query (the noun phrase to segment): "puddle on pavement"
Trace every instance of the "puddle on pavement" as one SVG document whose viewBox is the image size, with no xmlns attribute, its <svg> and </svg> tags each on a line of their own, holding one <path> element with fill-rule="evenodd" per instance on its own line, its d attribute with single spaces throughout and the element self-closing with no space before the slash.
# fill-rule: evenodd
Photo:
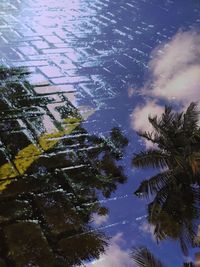
<svg viewBox="0 0 200 267">
<path fill-rule="evenodd" d="M 70 1 L 13 0 L 8 1 L 2 0 L 0 4 L 0 46 L 1 50 L 0 87 L 0 267 L 51 267 L 85 266 L 90 267 L 111 267 L 178 266 L 192 267 L 200 266 L 199 241 L 200 237 L 199 188 L 199 129 L 197 123 L 198 107 L 191 103 L 199 100 L 200 66 L 200 46 L 199 24 L 200 6 L 198 1 L 150 0 L 78 0 Z M 165 109 L 165 105 L 171 105 L 173 109 Z M 160 120 L 155 119 L 156 114 Z"/>
<path fill-rule="evenodd" d="M 25 69 L 10 69 L 2 68 L 0 72 L 1 80 L 1 109 L 0 113 L 1 137 L 0 196 L 1 200 L 0 209 L 0 222 L 2 239 L 0 253 L 7 263 L 13 266 L 74 266 L 98 257 L 104 252 L 108 243 L 108 237 L 100 230 L 91 226 L 92 221 L 94 216 L 107 216 L 108 210 L 99 201 L 99 192 L 107 199 L 117 187 L 119 183 L 123 184 L 126 180 L 123 169 L 117 162 L 122 158 L 124 148 L 128 145 L 128 140 L 118 128 L 113 128 L 109 137 L 100 136 L 89 134 L 81 123 L 95 112 L 88 107 L 75 108 L 63 94 L 57 94 L 57 98 L 43 96 L 39 98 L 34 92 L 34 87 L 27 82 L 27 73 Z M 49 108 L 53 104 L 54 112 Z"/>
</svg>

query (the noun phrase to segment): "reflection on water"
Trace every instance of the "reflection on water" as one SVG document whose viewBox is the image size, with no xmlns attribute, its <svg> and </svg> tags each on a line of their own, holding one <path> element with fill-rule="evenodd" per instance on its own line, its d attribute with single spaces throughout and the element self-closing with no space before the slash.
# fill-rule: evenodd
<svg viewBox="0 0 200 267">
<path fill-rule="evenodd" d="M 179 240 L 181 248 L 184 254 L 187 255 L 189 247 L 199 246 L 199 238 L 196 237 L 200 216 L 200 190 L 199 186 L 200 182 L 199 178 L 200 170 L 200 160 L 199 156 L 200 144 L 199 111 L 196 103 L 191 103 L 185 113 L 178 113 L 172 112 L 171 108 L 167 107 L 161 117 L 149 117 L 149 121 L 153 128 L 153 132 L 139 132 L 140 136 L 151 142 L 152 147 L 135 155 L 133 159 L 133 165 L 137 167 L 147 168 L 152 167 L 161 171 L 147 180 L 143 181 L 135 193 L 139 197 L 143 197 L 152 198 L 152 202 L 148 203 L 148 222 L 154 226 L 154 235 L 158 241 L 166 239 Z"/>
<path fill-rule="evenodd" d="M 62 0 L 0 0 L 0 45 L 2 66 L 26 66 L 31 73 L 27 78 L 35 86 L 31 87 L 21 73 L 27 70 L 2 70 L 0 105 L 0 190 L 2 199 L 0 207 L 1 220 L 0 227 L 2 245 L 0 249 L 0 267 L 2 257 L 8 266 L 14 266 L 14 261 L 21 265 L 43 265 L 72 266 L 84 261 L 86 266 L 115 267 L 134 266 L 130 253 L 132 246 L 145 245 L 162 260 L 167 255 L 166 266 L 180 266 L 183 261 L 192 261 L 196 252 L 198 261 L 198 248 L 189 250 L 189 258 L 185 259 L 178 243 L 181 242 L 184 253 L 192 246 L 198 244 L 200 230 L 197 235 L 198 217 L 198 191 L 197 186 L 186 184 L 169 187 L 163 192 L 164 177 L 156 188 L 161 194 L 150 194 L 149 209 L 133 193 L 144 176 L 153 175 L 153 170 L 133 170 L 130 165 L 132 154 L 140 149 L 143 144 L 134 131 L 151 129 L 148 125 L 148 114 L 162 114 L 166 103 L 175 104 L 176 108 L 186 107 L 191 102 L 199 99 L 200 68 L 199 0 L 173 0 Z M 120 132 L 115 127 L 109 138 L 110 130 L 118 124 L 129 139 L 125 157 L 116 164 L 121 155 L 116 148 L 121 147 Z M 117 164 L 123 165 L 126 176 L 131 178 L 122 186 L 117 186 L 125 178 Z M 91 136 L 91 133 L 105 134 L 107 138 Z M 158 240 L 163 240 L 158 247 L 155 240 L 154 229 Z M 194 172 L 197 168 L 196 162 L 190 166 Z M 108 200 L 109 193 L 118 189 Z M 27 236 L 30 232 L 31 239 L 29 244 Z M 144 145 L 151 146 L 148 140 Z M 144 182 L 139 191 L 146 186 Z M 41 250 L 45 258 L 41 259 Z M 190 160 L 194 163 L 192 154 Z"/>
<path fill-rule="evenodd" d="M 141 247 L 133 250 L 132 255 L 133 260 L 136 265 L 136 266 L 141 267 L 147 266 L 154 267 L 163 267 L 165 266 L 164 263 L 157 258 L 145 247 Z M 195 267 L 195 265 L 191 262 L 186 262 L 188 263 L 183 263 L 182 267 Z"/>
<path fill-rule="evenodd" d="M 124 183 L 126 179 L 121 166 L 117 162 L 123 157 L 123 149 L 127 146 L 128 141 L 118 128 L 113 128 L 108 137 L 91 135 L 83 128 L 83 120 L 88 118 L 94 111 L 89 107 L 83 107 L 75 108 L 69 100 L 60 93 L 56 97 L 36 95 L 34 89 L 27 80 L 28 72 L 22 68 L 7 69 L 2 67 L 0 71 L 1 87 L 0 123 L 1 127 L 0 197 L 0 228 L 2 239 L 2 244 L 0 250 L 0 257 L 9 266 L 77 266 L 98 258 L 104 253 L 109 243 L 109 239 L 101 230 L 91 225 L 95 218 L 98 226 L 98 221 L 104 221 L 109 211 L 99 200 L 99 193 L 107 198 L 115 191 L 119 183 Z M 199 112 L 195 103 L 191 103 L 185 113 L 173 113 L 170 107 L 166 107 L 161 118 L 148 117 L 155 132 L 139 132 L 140 136 L 151 142 L 152 146 L 146 151 L 135 155 L 133 159 L 133 165 L 137 167 L 151 167 L 163 170 L 148 180 L 143 181 L 135 193 L 140 197 L 149 197 L 153 200 L 148 204 L 148 223 L 153 226 L 155 238 L 159 241 L 167 239 L 179 240 L 183 253 L 187 256 L 189 247 L 199 247 L 199 235 L 197 231 L 200 217 L 199 204 L 199 178 L 200 166 L 199 157 L 200 139 L 198 122 Z M 140 266 L 141 262 L 152 261 L 155 266 L 161 264 L 145 247 L 136 249 L 133 253 L 133 260 Z M 198 253 L 196 257 L 198 263 Z"/>
<path fill-rule="evenodd" d="M 0 179 L 1 183 L 0 206 L 0 222 L 1 240 L 0 257 L 10 266 L 76 266 L 85 261 L 97 258 L 104 252 L 109 239 L 100 231 L 91 226 L 93 215 L 106 216 L 109 211 L 98 202 L 98 194 L 102 193 L 106 199 L 116 189 L 118 184 L 127 181 L 122 169 L 116 162 L 121 159 L 123 148 L 129 143 L 118 128 L 113 128 L 109 137 L 105 138 L 89 134 L 83 127 L 81 123 L 83 119 L 78 110 L 65 98 L 60 94 L 58 99 L 44 96 L 40 97 L 36 96 L 32 86 L 26 81 L 27 73 L 25 69 L 11 69 L 1 68 L 0 72 L 1 84 L 1 109 L 0 113 L 1 135 L 1 154 Z M 54 104 L 55 111 L 59 114 L 60 121 L 56 120 L 48 105 Z M 92 114 L 90 109 L 82 106 L 82 113 L 85 118 Z M 52 126 L 47 133 L 46 129 L 48 124 Z"/>
</svg>

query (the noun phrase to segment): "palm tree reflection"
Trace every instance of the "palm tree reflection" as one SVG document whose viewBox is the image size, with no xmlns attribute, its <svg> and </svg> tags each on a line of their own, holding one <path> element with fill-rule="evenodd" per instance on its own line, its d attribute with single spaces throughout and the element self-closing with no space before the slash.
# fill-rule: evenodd
<svg viewBox="0 0 200 267">
<path fill-rule="evenodd" d="M 138 267 L 165 267 L 166 265 L 161 261 L 153 255 L 153 254 L 148 248 L 144 247 L 140 247 L 133 249 L 132 254 L 132 256 L 131 254 L 133 261 L 136 265 Z M 183 263 L 182 267 L 195 267 L 193 263 L 189 262 L 187 263 Z"/>
<path fill-rule="evenodd" d="M 35 94 L 34 89 L 26 80 L 27 71 L 23 69 L 8 69 L 2 68 L 0 72 L 1 88 L 1 107 L 0 122 L 3 128 L 1 129 L 2 151 L 8 155 L 6 159 L 1 161 L 0 173 L 1 183 L 0 206 L 0 230 L 2 238 L 2 244 L 0 250 L 0 258 L 4 259 L 8 266 L 75 266 L 80 265 L 84 262 L 99 257 L 105 250 L 108 240 L 104 234 L 91 226 L 94 212 L 100 215 L 108 214 L 108 210 L 100 204 L 98 195 L 100 191 L 107 198 L 116 189 L 118 184 L 126 181 L 123 171 L 117 162 L 123 156 L 122 152 L 128 142 L 118 128 L 113 129 L 109 137 L 105 138 L 89 134 L 81 124 L 82 119 L 78 111 L 63 95 L 59 93 L 59 101 L 52 95 L 39 96 Z M 57 121 L 48 108 L 49 103 L 53 103 L 61 119 Z M 56 129 L 48 133 L 44 132 L 47 117 L 51 121 Z"/>
<path fill-rule="evenodd" d="M 168 238 L 179 240 L 183 251 L 187 256 L 188 250 L 188 246 L 194 246 L 198 245 L 195 239 L 198 224 L 200 217 L 200 209 L 199 211 L 200 198 L 200 129 L 198 125 L 199 117 L 199 112 L 195 103 L 191 103 L 185 113 L 176 113 L 172 112 L 171 108 L 167 107 L 161 118 L 153 117 L 148 118 L 153 127 L 154 131 L 152 133 L 146 132 L 138 134 L 154 144 L 154 147 L 146 151 L 136 154 L 133 159 L 133 165 L 137 167 L 151 167 L 160 169 L 161 172 L 147 180 L 143 181 L 135 193 L 139 197 L 150 197 L 154 199 L 148 206 L 148 219 L 149 223 L 154 225 L 155 229 L 154 233 L 158 241 Z"/>
</svg>

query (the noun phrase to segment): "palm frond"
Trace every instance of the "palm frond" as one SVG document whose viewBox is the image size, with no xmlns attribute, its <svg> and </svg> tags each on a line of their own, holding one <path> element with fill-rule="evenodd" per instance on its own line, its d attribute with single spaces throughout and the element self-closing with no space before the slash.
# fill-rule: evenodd
<svg viewBox="0 0 200 267">
<path fill-rule="evenodd" d="M 137 131 L 137 134 L 141 137 L 145 138 L 145 139 L 154 143 L 155 143 L 154 137 L 154 133 L 153 132 L 143 131 L 145 132 L 141 131 Z"/>
<path fill-rule="evenodd" d="M 148 119 L 150 123 L 153 127 L 154 130 L 159 133 L 161 130 L 162 132 L 161 125 L 160 124 L 157 116 L 150 116 L 149 114 Z"/>
<path fill-rule="evenodd" d="M 131 254 L 131 256 L 135 264 L 137 264 L 138 267 L 164 267 L 164 264 L 151 253 L 148 249 L 149 248 L 143 247 L 138 247 L 140 248 L 135 248 Z"/>
<path fill-rule="evenodd" d="M 157 222 L 157 219 L 160 215 L 165 213 L 167 212 L 163 207 L 163 206 L 166 202 L 168 197 L 169 197 L 169 188 L 166 184 L 156 195 L 156 196 L 152 202 L 148 204 L 148 217 L 149 223 L 154 224 L 158 223 Z"/>
<path fill-rule="evenodd" d="M 169 106 L 165 106 L 165 110 L 161 117 L 159 119 L 157 115 L 155 116 L 148 116 L 148 119 L 151 124 L 156 132 L 162 135 L 164 135 L 166 134 L 166 130 L 170 128 L 170 127 L 173 123 L 174 119 L 174 113 L 172 112 L 172 108 Z"/>
<path fill-rule="evenodd" d="M 149 149 L 149 150 L 135 154 L 132 160 L 133 167 L 134 166 L 140 168 L 146 168 L 150 167 L 157 168 L 165 168 L 168 166 L 169 156 L 165 153 L 160 150 L 153 149 Z"/>
<path fill-rule="evenodd" d="M 171 170 L 167 170 L 152 177 L 148 180 L 146 180 L 142 181 L 140 186 L 139 187 L 135 192 L 136 195 L 140 197 L 149 197 L 149 195 L 152 195 L 157 193 L 164 187 L 170 183 L 174 178 L 173 172 Z"/>
<path fill-rule="evenodd" d="M 160 121 L 163 126 L 166 126 L 171 124 L 174 118 L 174 113 L 172 111 L 172 107 L 170 106 L 165 106 L 165 110 L 163 114 L 162 113 L 161 121 Z"/>
<path fill-rule="evenodd" d="M 200 112 L 197 108 L 197 103 L 193 102 L 192 102 L 187 109 L 184 115 L 183 129 L 186 131 L 190 132 L 193 131 L 198 128 L 198 124 Z"/>
<path fill-rule="evenodd" d="M 191 262 L 187 262 L 189 263 L 183 263 L 182 267 L 195 267 L 195 265 Z"/>
<path fill-rule="evenodd" d="M 161 117 L 155 116 L 153 117 L 149 116 L 149 121 L 153 127 L 153 132 L 139 132 L 140 136 L 156 144 L 157 149 L 150 149 L 135 154 L 132 161 L 133 167 L 146 168 L 157 168 L 166 170 L 146 180 L 144 180 L 136 191 L 135 194 L 141 197 L 148 197 L 153 195 L 154 199 L 148 206 L 148 222 L 154 226 L 154 234 L 158 241 L 168 238 L 179 241 L 182 251 L 186 255 L 190 246 L 195 247 L 195 235 L 197 231 L 197 227 L 196 222 L 198 222 L 200 217 L 200 180 L 199 176 L 200 172 L 200 135 L 199 118 L 200 112 L 197 107 L 197 103 L 191 103 L 185 113 L 173 112 L 171 107 L 166 107 L 164 112 Z M 144 267 L 144 261 L 138 261 L 140 266 Z"/>
<path fill-rule="evenodd" d="M 188 256 L 189 251 L 189 247 L 194 247 L 195 245 L 196 231 L 195 227 L 196 228 L 192 223 L 183 223 L 179 239 L 180 246 L 182 251 L 185 256 Z"/>
</svg>

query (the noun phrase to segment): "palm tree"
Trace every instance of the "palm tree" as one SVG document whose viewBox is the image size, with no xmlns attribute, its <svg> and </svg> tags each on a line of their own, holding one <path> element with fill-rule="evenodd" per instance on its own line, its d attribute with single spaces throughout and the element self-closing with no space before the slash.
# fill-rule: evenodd
<svg viewBox="0 0 200 267">
<path fill-rule="evenodd" d="M 149 248 L 143 247 L 138 247 L 140 248 L 135 248 L 131 254 L 131 256 L 135 264 L 137 264 L 138 267 L 165 267 L 165 265 L 151 253 L 148 249 Z"/>
<path fill-rule="evenodd" d="M 165 265 L 158 259 L 154 256 L 148 248 L 144 247 L 138 247 L 140 248 L 135 248 L 131 254 L 131 256 L 135 264 L 139 267 L 165 267 Z M 182 267 L 195 267 L 193 263 L 189 262 L 191 263 L 183 263 Z"/>
<path fill-rule="evenodd" d="M 196 227 L 194 220 L 199 219 L 200 189 L 200 129 L 198 125 L 199 113 L 196 103 L 191 103 L 185 113 L 174 113 L 170 107 L 166 107 L 164 112 L 161 118 L 156 117 L 149 117 L 149 121 L 153 127 L 153 132 L 140 132 L 139 135 L 154 144 L 154 148 L 147 149 L 146 151 L 135 154 L 132 162 L 135 167 L 146 168 L 152 167 L 161 171 L 149 179 L 143 181 L 135 193 L 139 197 L 153 197 L 153 201 L 148 206 L 148 210 L 149 214 L 148 218 L 149 222 L 155 225 L 155 235 L 158 241 L 166 238 L 179 239 L 184 254 L 187 254 L 187 244 L 193 245 L 196 231 Z"/>
<path fill-rule="evenodd" d="M 100 229 L 96 229 L 91 223 L 94 219 L 94 214 L 105 215 L 110 211 L 102 203 L 99 198 L 100 192 L 106 198 L 117 189 L 118 184 L 124 183 L 126 179 L 123 169 L 118 162 L 123 155 L 123 150 L 129 141 L 118 128 L 113 128 L 109 136 L 105 137 L 89 134 L 80 123 L 82 119 L 80 113 L 64 95 L 60 95 L 62 101 L 55 109 L 63 119 L 57 121 L 48 110 L 48 105 L 54 101 L 51 95 L 39 96 L 35 94 L 33 86 L 28 82 L 26 69 L 20 68 L 8 68 L 0 67 L 0 108 L 1 140 L 7 150 L 6 159 L 0 152 L 0 225 L 1 231 L 0 266 L 4 265 L 3 260 L 14 266 L 74 266 L 78 266 L 97 258 L 104 253 L 108 244 L 108 238 Z M 51 120 L 57 129 L 49 132 L 45 127 Z M 25 139 L 24 127 L 26 127 L 27 136 Z M 32 107 L 39 111 L 34 114 Z"/>
<path fill-rule="evenodd" d="M 188 247 L 190 246 L 194 247 L 198 245 L 195 241 L 198 224 L 199 217 L 200 213 L 199 204 L 200 200 L 199 190 L 192 187 L 181 185 L 177 186 L 176 185 L 169 187 L 166 191 L 166 196 L 162 197 L 162 192 L 155 196 L 154 200 L 148 205 L 148 214 L 147 218 L 149 223 L 154 225 L 154 233 L 157 241 L 160 241 L 169 238 L 173 240 L 179 240 L 180 245 L 183 252 L 186 256 L 188 253 Z"/>
<path fill-rule="evenodd" d="M 148 180 L 144 180 L 135 194 L 148 196 L 150 194 L 156 193 L 166 185 L 177 179 L 182 180 L 179 175 L 181 172 L 187 178 L 183 181 L 189 184 L 192 182 L 200 184 L 200 180 L 199 176 L 200 170 L 200 129 L 198 125 L 199 113 L 196 103 L 191 103 L 185 113 L 173 113 L 171 107 L 166 107 L 165 111 L 159 120 L 157 116 L 153 117 L 149 117 L 149 121 L 153 127 L 153 132 L 139 132 L 140 136 L 153 143 L 155 148 L 151 148 L 145 151 L 135 154 L 132 162 L 135 167 L 149 168 L 150 167 L 162 169 L 163 171 L 152 177 Z"/>
</svg>

